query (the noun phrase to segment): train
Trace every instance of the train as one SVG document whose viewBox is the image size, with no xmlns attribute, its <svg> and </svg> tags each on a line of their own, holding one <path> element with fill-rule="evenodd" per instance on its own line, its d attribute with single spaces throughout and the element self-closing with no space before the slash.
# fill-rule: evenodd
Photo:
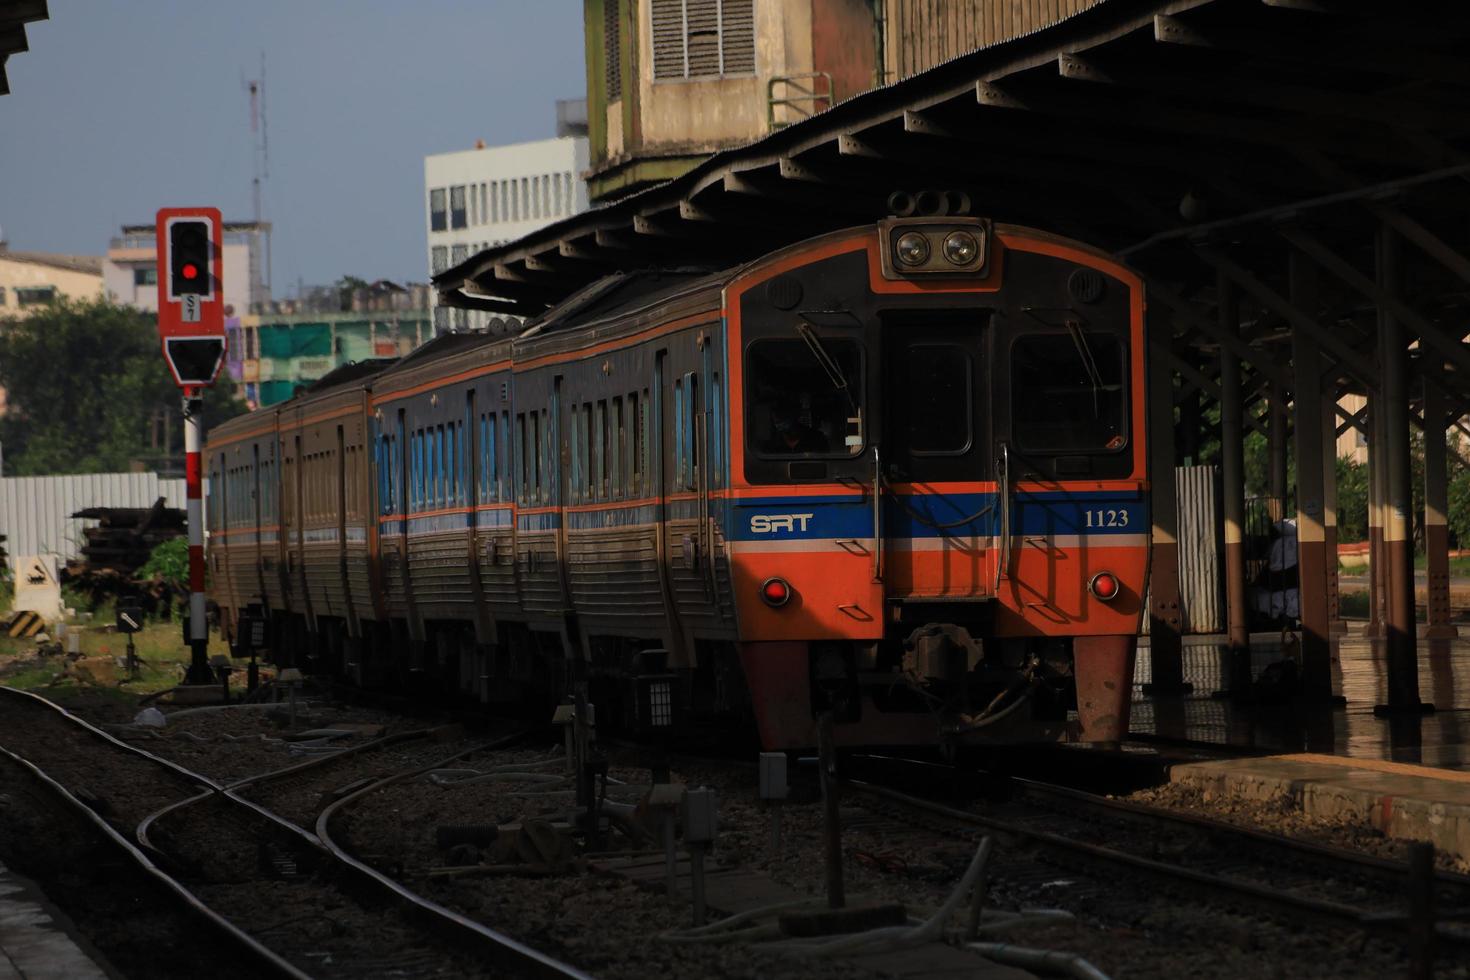
<svg viewBox="0 0 1470 980">
<path fill-rule="evenodd" d="M 605 276 L 506 334 L 445 333 L 400 359 L 346 364 L 281 404 L 233 419 L 210 432 L 206 449 L 209 590 L 225 636 L 243 653 L 242 616 L 265 622 L 269 657 L 373 687 L 451 695 L 483 703 L 551 704 L 582 683 L 605 725 L 743 728 L 769 750 L 808 748 L 826 722 L 839 746 L 958 745 L 1038 740 L 1115 741 L 1126 733 L 1149 554 L 1143 281 L 1103 251 L 1044 231 L 972 217 L 895 217 L 809 239 L 729 269 L 654 268 Z"/>
</svg>

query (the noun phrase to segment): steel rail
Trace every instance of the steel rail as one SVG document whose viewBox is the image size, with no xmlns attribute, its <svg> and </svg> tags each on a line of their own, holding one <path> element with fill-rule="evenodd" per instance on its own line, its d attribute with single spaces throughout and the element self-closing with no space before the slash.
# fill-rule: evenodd
<svg viewBox="0 0 1470 980">
<path fill-rule="evenodd" d="M 310 980 L 310 975 L 302 971 L 239 928 L 203 902 L 181 883 L 159 867 L 141 850 L 113 827 L 91 807 L 79 799 L 68 789 L 33 763 L 0 744 L 0 753 L 27 772 L 62 803 L 90 824 L 127 860 L 136 866 L 142 873 L 172 894 L 186 911 L 202 920 L 206 925 L 243 952 L 271 975 L 301 980 Z M 124 748 L 131 747 L 72 715 L 50 701 L 29 693 L 9 688 L 0 688 L 4 696 L 28 699 L 37 705 L 52 709 L 59 715 Z M 182 774 L 188 773 L 180 767 L 172 767 Z"/>
<path fill-rule="evenodd" d="M 354 856 L 332 838 L 330 828 L 331 819 L 348 806 L 385 787 L 445 766 L 466 756 L 506 745 L 520 738 L 522 732 L 489 744 L 458 752 L 430 765 L 385 777 L 339 799 L 322 810 L 316 822 L 316 837 L 340 862 L 364 879 L 399 894 L 416 897 L 435 913 L 465 929 L 495 942 L 505 953 L 504 962 L 498 964 L 525 976 L 571 978 L 578 980 L 592 980 L 591 975 L 554 959 L 508 936 L 427 899 L 420 898 L 400 884 Z"/>
<path fill-rule="evenodd" d="M 147 816 L 137 829 L 140 844 L 157 853 L 163 853 L 150 843 L 146 830 L 156 826 L 158 817 L 210 799 L 225 799 L 299 839 L 301 843 L 339 862 L 342 869 L 400 904 L 441 930 L 441 935 L 475 955 L 484 955 L 497 965 L 524 975 L 592 980 L 589 975 L 435 903 L 363 865 L 315 835 L 207 777 L 120 740 L 44 698 L 24 691 L 0 687 L 0 695 L 27 699 L 31 703 L 54 711 L 57 717 L 110 744 L 163 767 L 203 787 L 203 791 Z M 104 823 L 100 824 L 176 892 L 256 947 L 287 971 L 283 975 L 298 978 L 310 977 L 213 912 L 185 887 L 147 858 L 143 851 Z M 521 732 L 465 752 L 479 751 L 505 744 L 524 736 Z M 32 765 L 7 750 L 0 749 L 66 792 L 64 788 Z M 74 804 L 85 807 L 73 795 L 66 793 Z M 88 810 L 94 822 L 102 819 Z"/>
<path fill-rule="evenodd" d="M 1122 867 L 1135 876 L 1152 880 L 1165 886 L 1192 885 L 1233 901 L 1247 900 L 1252 911 L 1268 905 L 1299 917 L 1334 926 L 1347 926 L 1397 937 L 1401 931 L 1395 924 L 1375 920 L 1382 910 L 1374 910 L 1293 894 L 1253 882 L 1209 873 L 1070 838 L 1064 835 L 966 811 L 860 780 L 845 780 L 847 786 L 908 808 L 923 811 L 954 822 L 1030 840 L 1079 860 L 1115 870 Z M 1438 926 L 1436 937 L 1460 945 L 1470 943 L 1470 936 Z"/>
</svg>

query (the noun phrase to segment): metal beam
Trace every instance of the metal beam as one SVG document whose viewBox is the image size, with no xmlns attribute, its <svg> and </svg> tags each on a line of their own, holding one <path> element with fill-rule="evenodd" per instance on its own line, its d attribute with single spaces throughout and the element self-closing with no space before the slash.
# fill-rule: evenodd
<svg viewBox="0 0 1470 980">
<path fill-rule="evenodd" d="M 1300 250 L 1313 257 L 1321 266 L 1350 287 L 1379 306 L 1387 308 L 1397 320 L 1419 334 L 1422 342 L 1433 349 L 1462 371 L 1470 375 L 1470 351 L 1459 339 L 1447 336 L 1441 327 L 1420 314 L 1397 296 L 1383 289 L 1381 285 L 1362 273 L 1318 240 L 1298 230 L 1280 228 L 1277 233 Z"/>
<path fill-rule="evenodd" d="M 1377 374 L 1370 362 L 1357 351 L 1341 341 L 1335 332 L 1321 326 L 1315 318 L 1294 307 L 1291 303 L 1217 248 L 1202 246 L 1194 248 L 1194 253 L 1217 270 L 1225 273 L 1238 285 L 1268 309 L 1287 320 L 1293 329 L 1302 330 L 1329 352 L 1349 371 L 1367 386 L 1376 387 L 1378 383 Z"/>
</svg>

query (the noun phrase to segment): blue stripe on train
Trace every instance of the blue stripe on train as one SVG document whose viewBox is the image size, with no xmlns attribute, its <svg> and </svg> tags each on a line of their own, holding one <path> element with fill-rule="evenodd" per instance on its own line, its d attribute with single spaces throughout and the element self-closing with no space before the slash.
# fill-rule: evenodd
<svg viewBox="0 0 1470 980">
<path fill-rule="evenodd" d="M 734 540 L 790 540 L 872 537 L 872 503 L 854 497 L 775 497 L 743 499 L 732 503 L 726 534 Z M 1147 501 L 1142 493 L 1123 491 L 1050 491 L 1012 495 L 1011 529 L 1014 534 L 1053 535 L 1085 534 L 1096 535 L 1148 533 Z M 963 493 L 959 494 L 903 495 L 901 502 L 886 494 L 883 514 L 885 538 L 934 538 L 948 536 L 990 536 L 1000 529 L 994 493 Z"/>
</svg>

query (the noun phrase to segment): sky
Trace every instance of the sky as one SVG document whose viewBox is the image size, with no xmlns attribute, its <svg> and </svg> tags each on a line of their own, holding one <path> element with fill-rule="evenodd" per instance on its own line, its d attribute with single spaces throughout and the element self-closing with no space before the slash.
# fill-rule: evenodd
<svg viewBox="0 0 1470 980">
<path fill-rule="evenodd" d="M 26 25 L 29 50 L 10 56 L 6 67 L 11 94 L 0 97 L 0 234 L 13 249 L 101 255 L 122 224 L 151 223 L 159 206 L 216 205 L 227 221 L 251 219 L 252 138 L 245 79 L 258 78 L 264 51 L 269 171 L 262 216 L 272 222 L 274 295 L 291 296 L 297 282 L 325 285 L 345 275 L 415 281 L 427 280 L 423 156 L 433 153 L 555 136 L 555 100 L 585 97 L 581 0 L 50 0 L 50 19 Z"/>
</svg>

